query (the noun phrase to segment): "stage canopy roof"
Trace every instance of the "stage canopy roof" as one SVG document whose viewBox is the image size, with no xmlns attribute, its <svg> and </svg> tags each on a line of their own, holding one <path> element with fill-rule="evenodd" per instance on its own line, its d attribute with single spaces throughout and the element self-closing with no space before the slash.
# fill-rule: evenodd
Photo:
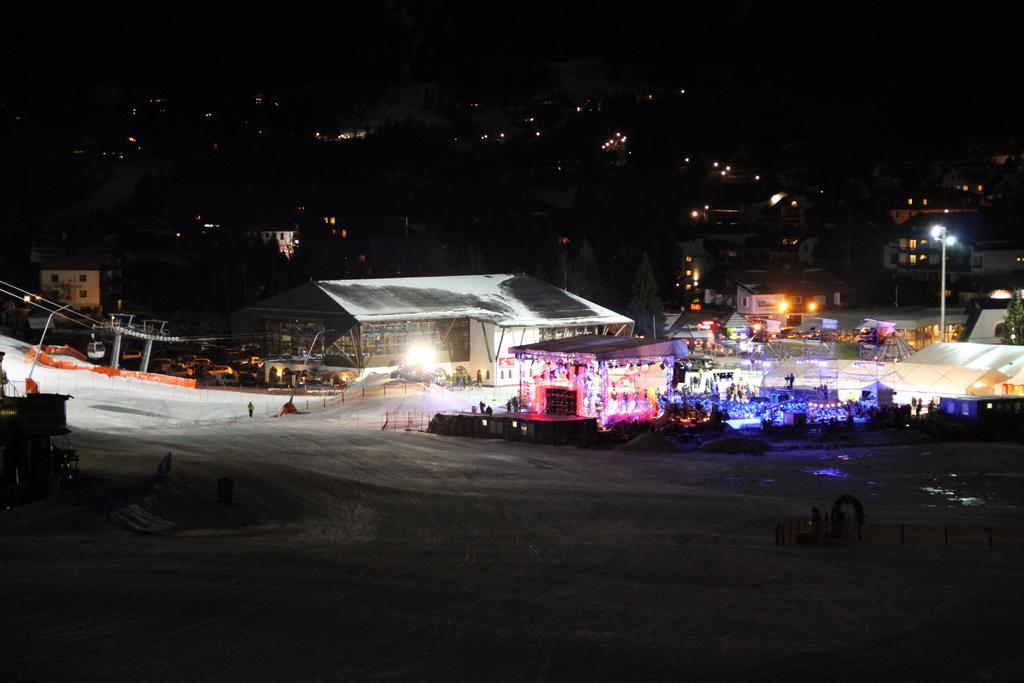
<svg viewBox="0 0 1024 683">
<path fill-rule="evenodd" d="M 656 339 L 648 340 L 639 338 L 596 335 L 581 335 L 567 338 L 549 340 L 511 348 L 510 352 L 517 356 L 546 353 L 592 357 L 599 361 L 645 358 L 684 357 L 689 354 L 685 343 L 676 339 Z"/>
</svg>

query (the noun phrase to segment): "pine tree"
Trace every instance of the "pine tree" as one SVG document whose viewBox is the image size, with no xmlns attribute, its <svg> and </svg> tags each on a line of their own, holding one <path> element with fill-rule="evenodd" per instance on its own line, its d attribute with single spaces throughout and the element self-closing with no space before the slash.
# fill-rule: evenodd
<svg viewBox="0 0 1024 683">
<path fill-rule="evenodd" d="M 576 256 L 573 260 L 570 269 L 569 279 L 570 291 L 588 300 L 597 301 L 603 297 L 599 296 L 601 289 L 601 271 L 595 254 L 588 241 L 584 239 Z"/>
<path fill-rule="evenodd" d="M 1003 336 L 1005 343 L 1017 345 L 1024 345 L 1024 301 L 1022 301 L 1020 290 L 1016 290 L 1012 300 L 1008 306 L 1003 325 Z"/>
<path fill-rule="evenodd" d="M 649 258 L 645 252 L 638 266 L 632 289 L 632 298 L 630 304 L 630 308 L 636 318 L 638 330 L 651 337 L 657 337 L 660 332 L 663 304 L 659 294 L 656 278 Z"/>
</svg>

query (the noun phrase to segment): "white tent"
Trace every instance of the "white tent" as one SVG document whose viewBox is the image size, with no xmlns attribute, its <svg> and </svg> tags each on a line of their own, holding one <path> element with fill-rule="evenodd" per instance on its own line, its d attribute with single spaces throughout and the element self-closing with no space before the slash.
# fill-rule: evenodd
<svg viewBox="0 0 1024 683">
<path fill-rule="evenodd" d="M 871 399 L 880 408 L 887 407 L 893 403 L 893 388 L 879 381 L 876 381 L 862 388 L 862 397 L 867 393 Z"/>
<path fill-rule="evenodd" d="M 1018 346 L 969 343 L 935 343 L 896 364 L 895 369 L 895 385 L 902 399 L 908 394 L 916 394 L 920 396 L 952 396 L 1001 394 L 1003 383 L 1016 383 L 1014 379 L 1024 371 L 1024 347 Z"/>
<path fill-rule="evenodd" d="M 1024 346 L 965 343 L 935 343 L 897 363 L 856 360 L 812 361 L 788 359 L 769 368 L 764 378 L 764 385 L 781 387 L 785 382 L 784 377 L 791 372 L 797 376 L 797 384 L 813 385 L 825 381 L 827 376 L 833 375 L 841 399 L 856 399 L 868 385 L 879 381 L 892 388 L 898 403 L 909 403 L 912 398 L 930 400 L 935 397 L 1003 394 L 1003 384 L 1024 385 Z"/>
</svg>

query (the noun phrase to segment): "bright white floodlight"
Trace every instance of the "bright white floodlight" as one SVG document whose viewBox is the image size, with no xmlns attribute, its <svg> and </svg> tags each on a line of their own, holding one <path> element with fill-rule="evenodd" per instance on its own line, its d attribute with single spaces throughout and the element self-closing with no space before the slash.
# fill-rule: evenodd
<svg viewBox="0 0 1024 683">
<path fill-rule="evenodd" d="M 432 363 L 435 356 L 433 349 L 426 346 L 413 346 L 408 350 L 406 358 L 407 365 L 414 367 L 418 367 L 422 368 Z"/>
</svg>

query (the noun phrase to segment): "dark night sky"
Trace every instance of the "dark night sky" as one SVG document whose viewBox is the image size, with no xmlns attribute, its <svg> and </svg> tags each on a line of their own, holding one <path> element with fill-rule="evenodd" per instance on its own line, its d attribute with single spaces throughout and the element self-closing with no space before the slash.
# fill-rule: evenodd
<svg viewBox="0 0 1024 683">
<path fill-rule="evenodd" d="M 620 9 L 601 9 L 596 3 L 478 5 L 425 9 L 418 3 L 369 3 L 360 7 L 297 8 L 284 5 L 191 6 L 179 3 L 153 14 L 139 5 L 78 5 L 66 10 L 15 14 L 2 43 L 7 95 L 55 96 L 103 81 L 197 93 L 240 88 L 285 88 L 312 82 L 336 82 L 368 86 L 401 80 L 406 63 L 414 79 L 440 78 L 499 88 L 529 86 L 530 63 L 592 55 L 635 65 L 654 82 L 694 84 L 733 104 L 742 103 L 749 119 L 796 120 L 812 126 L 821 116 L 873 125 L 918 123 L 939 127 L 945 122 L 980 125 L 998 132 L 1017 120 L 1001 106 L 1010 101 L 1002 75 L 1012 63 L 1012 36 L 992 11 L 974 3 L 758 3 L 746 2 L 684 3 L 671 9 L 629 2 Z"/>
</svg>

